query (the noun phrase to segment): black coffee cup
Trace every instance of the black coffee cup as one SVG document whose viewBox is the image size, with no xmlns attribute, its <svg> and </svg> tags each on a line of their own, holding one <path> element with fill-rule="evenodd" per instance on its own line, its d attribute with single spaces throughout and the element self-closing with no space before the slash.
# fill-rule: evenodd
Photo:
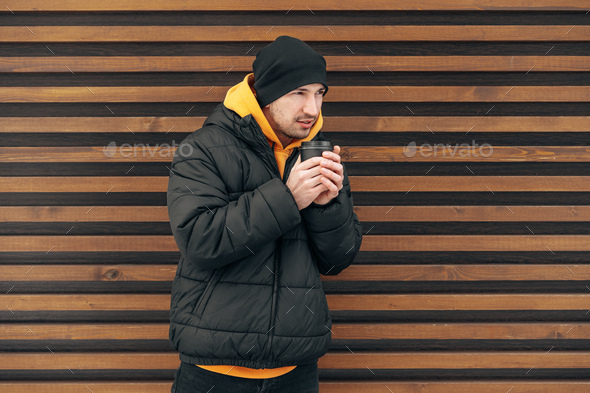
<svg viewBox="0 0 590 393">
<path fill-rule="evenodd" d="M 301 160 L 302 162 L 310 158 L 315 157 L 322 157 L 322 151 L 333 151 L 330 141 L 320 140 L 315 140 L 313 141 L 302 142 L 300 147 L 301 155 Z"/>
</svg>

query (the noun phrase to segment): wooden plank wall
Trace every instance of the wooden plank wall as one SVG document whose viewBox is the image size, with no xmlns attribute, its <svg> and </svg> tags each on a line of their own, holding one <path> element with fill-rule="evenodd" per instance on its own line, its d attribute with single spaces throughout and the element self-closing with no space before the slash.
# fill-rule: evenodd
<svg viewBox="0 0 590 393">
<path fill-rule="evenodd" d="M 169 292 L 179 254 L 169 229 L 165 195 L 169 165 L 175 145 L 200 125 L 230 87 L 243 79 L 259 49 L 282 33 L 306 40 L 328 60 L 330 91 L 324 104 L 325 132 L 342 148 L 366 238 L 355 264 L 340 276 L 323 281 L 334 320 L 333 346 L 320 363 L 321 393 L 344 392 L 590 392 L 590 154 L 588 147 L 590 84 L 590 6 L 587 0 L 403 1 L 321 0 L 304 6 L 285 1 L 199 1 L 161 0 L 125 1 L 5 0 L 0 10 L 0 333 L 0 392 L 91 393 L 168 392 L 179 360 L 167 342 Z"/>
</svg>

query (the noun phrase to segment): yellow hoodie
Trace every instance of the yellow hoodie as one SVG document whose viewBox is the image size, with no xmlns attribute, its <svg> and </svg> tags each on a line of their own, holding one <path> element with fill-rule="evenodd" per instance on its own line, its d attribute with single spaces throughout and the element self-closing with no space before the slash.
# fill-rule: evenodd
<svg viewBox="0 0 590 393">
<path fill-rule="evenodd" d="M 242 117 L 251 114 L 258 124 L 265 135 L 272 149 L 274 143 L 274 154 L 281 176 L 284 177 L 284 170 L 287 158 L 292 154 L 294 147 L 299 147 L 303 141 L 308 141 L 317 135 L 323 124 L 323 119 L 320 111 L 316 122 L 312 127 L 308 136 L 303 139 L 294 139 L 287 147 L 283 147 L 281 142 L 268 122 L 262 110 L 259 105 L 255 95 L 255 91 L 252 86 L 254 82 L 254 73 L 249 73 L 242 82 L 229 89 L 224 100 L 224 104 L 228 109 L 232 110 Z M 261 379 L 274 378 L 292 371 L 297 366 L 290 366 L 271 369 L 255 369 L 237 366 L 215 365 L 197 365 L 197 366 L 210 371 L 235 377 Z"/>
<path fill-rule="evenodd" d="M 323 124 L 323 120 L 321 112 L 320 112 L 316 121 L 310 130 L 309 135 L 303 139 L 294 139 L 288 146 L 284 147 L 268 122 L 256 98 L 254 89 L 252 86 L 254 82 L 254 73 L 249 73 L 242 82 L 229 89 L 224 100 L 224 105 L 229 109 L 244 117 L 250 113 L 257 122 L 265 135 L 271 147 L 274 141 L 274 155 L 282 177 L 284 177 L 284 171 L 286 160 L 291 154 L 294 148 L 300 146 L 302 142 L 311 140 L 317 135 Z"/>
</svg>

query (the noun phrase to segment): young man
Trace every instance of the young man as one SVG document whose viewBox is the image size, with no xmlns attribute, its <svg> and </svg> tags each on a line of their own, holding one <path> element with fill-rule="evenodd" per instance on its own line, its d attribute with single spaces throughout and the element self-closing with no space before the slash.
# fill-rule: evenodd
<svg viewBox="0 0 590 393">
<path fill-rule="evenodd" d="M 173 161 L 168 190 L 168 207 L 172 230 L 182 255 L 172 287 L 170 341 L 180 353 L 181 365 L 176 374 L 172 392 L 183 393 L 253 392 L 310 393 L 319 391 L 317 360 L 327 352 L 331 338 L 331 321 L 319 274 L 338 274 L 352 262 L 361 245 L 362 229 L 355 213 L 349 183 L 336 146 L 333 151 L 301 162 L 299 147 L 303 141 L 322 139 L 322 100 L 327 91 L 325 59 L 301 40 L 282 35 L 258 53 L 251 73 L 240 83 L 229 90 L 223 103 L 216 108 L 202 126 L 182 142 Z"/>
</svg>

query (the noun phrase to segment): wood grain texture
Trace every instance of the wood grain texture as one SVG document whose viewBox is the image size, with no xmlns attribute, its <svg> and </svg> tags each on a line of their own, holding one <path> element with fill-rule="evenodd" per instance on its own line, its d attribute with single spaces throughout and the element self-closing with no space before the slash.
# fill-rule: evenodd
<svg viewBox="0 0 590 393">
<path fill-rule="evenodd" d="M 340 156 L 344 162 L 486 162 L 590 162 L 590 148 L 585 146 L 493 146 L 489 144 L 476 146 L 465 143 L 446 146 L 442 144 L 417 146 L 416 148 L 404 146 L 341 146 Z M 170 163 L 177 149 L 174 145 L 166 143 L 155 145 L 146 144 L 92 147 L 0 147 L 0 163 L 23 162 L 35 163 L 52 162 L 127 162 L 131 163 L 144 162 L 155 162 Z"/>
<path fill-rule="evenodd" d="M 450 340 L 537 340 L 546 339 L 565 340 L 586 339 L 590 333 L 590 324 L 524 323 L 451 323 L 443 324 L 429 323 L 367 324 L 334 324 L 331 329 L 334 339 L 345 340 L 425 339 Z M 136 324 L 108 323 L 85 324 L 73 323 L 64 324 L 22 323 L 0 325 L 0 341 L 5 340 L 125 340 L 167 340 L 169 325 L 162 323 L 156 324 L 152 323 Z"/>
<path fill-rule="evenodd" d="M 391 86 L 332 86 L 323 102 L 497 102 L 586 102 L 590 96 L 590 86 Z M 0 87 L 0 103 L 76 102 L 222 102 L 230 86 L 117 86 L 111 87 L 105 86 L 77 87 Z"/>
<path fill-rule="evenodd" d="M 293 10 L 309 11 L 306 6 L 299 4 L 293 4 L 286 0 L 269 0 L 245 1 L 231 0 L 221 3 L 216 3 L 200 0 L 188 3 L 181 0 L 172 0 L 165 2 L 158 0 L 146 0 L 139 3 L 129 0 L 118 1 L 112 0 L 99 1 L 94 0 L 81 3 L 71 0 L 47 0 L 40 4 L 33 0 L 22 0 L 11 5 L 10 9 L 14 11 L 230 11 L 235 10 L 246 11 L 273 10 L 286 11 Z M 523 10 L 527 11 L 538 10 L 586 10 L 588 4 L 583 0 L 540 0 L 533 3 L 527 0 L 485 0 L 481 1 L 467 0 L 455 0 L 442 3 L 436 0 L 388 1 L 376 1 L 366 2 L 361 5 L 357 2 L 350 0 L 318 0 L 311 6 L 313 10 L 414 10 Z"/>
<path fill-rule="evenodd" d="M 545 251 L 549 252 L 570 251 L 590 251 L 590 235 L 366 235 L 363 240 L 361 251 L 515 251 Z M 113 236 L 77 236 L 69 235 L 57 236 L 11 236 L 7 235 L 0 237 L 0 249 L 7 252 L 53 252 L 87 251 L 91 252 L 106 251 L 135 252 L 133 251 L 176 252 L 178 248 L 172 236 L 139 235 Z"/>
<path fill-rule="evenodd" d="M 464 56 L 450 55 L 448 56 L 325 56 L 328 72 L 368 72 L 367 67 L 374 72 L 405 72 L 463 71 L 476 72 L 494 71 L 509 72 L 528 72 L 532 73 L 546 71 L 577 72 L 590 70 L 590 66 L 585 56 Z M 106 57 L 96 56 L 53 56 L 51 57 L 0 57 L 0 72 L 26 73 L 39 72 L 51 73 L 104 72 L 227 72 L 251 72 L 254 56 L 110 56 Z"/>
<path fill-rule="evenodd" d="M 329 308 L 333 311 L 372 311 L 431 310 L 447 311 L 452 310 L 579 310 L 584 314 L 588 308 L 590 294 L 425 294 L 397 295 L 327 295 Z M 112 294 L 90 295 L 77 294 L 73 295 L 19 295 L 5 294 L 0 296 L 11 312 L 26 311 L 168 311 L 170 306 L 170 294 Z"/>
<path fill-rule="evenodd" d="M 445 369 L 517 368 L 530 369 L 531 364 L 537 368 L 590 368 L 590 353 L 581 351 L 572 353 L 553 351 L 552 352 L 526 353 L 513 352 L 451 353 L 430 352 L 422 353 L 368 353 L 364 352 L 346 353 L 329 353 L 319 360 L 318 365 L 320 369 L 344 368 L 363 369 L 367 367 L 374 369 L 384 369 L 399 368 L 402 364 L 404 368 L 421 369 L 430 369 L 434 368 Z M 144 370 L 165 369 L 176 369 L 179 364 L 178 355 L 174 353 L 98 353 L 48 354 L 4 354 L 0 359 L 0 370 L 16 370 L 20 369 L 37 370 L 56 370 L 70 368 L 74 370 L 126 369 L 131 367 Z"/>
<path fill-rule="evenodd" d="M 421 132 L 427 132 L 429 127 L 433 132 L 504 132 L 508 133 L 521 132 L 586 132 L 590 121 L 590 117 L 579 116 L 447 116 L 324 116 L 324 132 Z M 201 127 L 206 117 L 0 117 L 0 133 L 34 133 L 39 132 L 74 133 L 115 132 L 119 133 L 140 132 L 184 132 L 189 133 Z"/>
<path fill-rule="evenodd" d="M 572 191 L 586 192 L 590 190 L 590 177 L 586 176 L 436 176 L 349 176 L 352 190 L 358 192 L 459 192 L 485 192 L 528 191 L 540 192 L 555 191 L 563 192 Z M 7 177 L 0 177 L 0 189 L 6 192 L 102 192 L 106 194 L 110 192 L 166 192 L 169 177 L 150 176 L 88 177 L 77 176 L 67 177 Z"/>
<path fill-rule="evenodd" d="M 378 222 L 442 222 L 446 221 L 461 222 L 536 222 L 540 221 L 545 222 L 557 221 L 580 222 L 590 221 L 590 206 L 503 206 L 394 206 L 355 206 L 354 210 L 361 222 L 365 221 Z M 0 206 L 0 222 L 117 222 L 121 221 L 130 222 L 169 222 L 167 206 Z"/>
<path fill-rule="evenodd" d="M 512 264 L 448 265 L 433 264 L 429 265 L 353 265 L 337 276 L 322 276 L 323 282 L 364 281 L 482 281 L 571 281 L 590 280 L 590 266 L 576 264 L 510 265 Z M 90 265 L 77 266 L 56 264 L 37 266 L 24 265 L 18 266 L 10 265 L 4 266 L 0 265 L 0 276 L 2 280 L 13 283 L 22 282 L 79 281 L 102 282 L 127 281 L 173 281 L 177 266 L 163 265 Z"/>
<path fill-rule="evenodd" d="M 323 41 L 346 41 L 350 42 L 371 41 L 482 41 L 490 42 L 499 41 L 561 42 L 570 41 L 586 41 L 590 35 L 590 26 L 568 26 L 552 25 L 542 26 L 508 25 L 501 26 L 487 25 L 455 26 L 355 26 L 337 25 L 335 26 L 275 26 L 271 29 L 267 26 L 84 26 L 35 26 L 29 30 L 22 27 L 0 26 L 0 42 L 170 42 L 270 42 L 283 35 L 296 37 L 306 42 Z"/>
</svg>

